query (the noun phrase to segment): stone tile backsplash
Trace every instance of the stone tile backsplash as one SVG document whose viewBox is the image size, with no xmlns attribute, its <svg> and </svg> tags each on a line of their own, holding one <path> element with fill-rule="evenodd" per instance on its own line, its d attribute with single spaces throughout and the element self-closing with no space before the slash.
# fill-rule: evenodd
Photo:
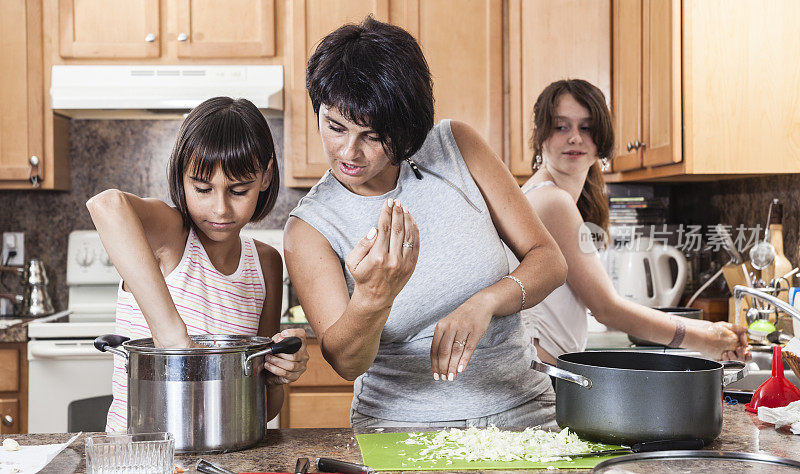
<svg viewBox="0 0 800 474">
<path fill-rule="evenodd" d="M 85 205 L 86 200 L 102 190 L 116 188 L 142 196 L 159 198 L 169 202 L 165 168 L 180 124 L 178 120 L 143 121 L 139 120 L 72 120 L 70 127 L 71 187 L 70 191 L 0 191 L 0 231 L 21 231 L 25 233 L 25 258 L 40 257 L 45 262 L 51 282 L 50 289 L 56 310 L 67 308 L 66 272 L 66 250 L 69 231 L 94 228 Z M 277 203 L 271 214 L 255 226 L 259 228 L 282 228 L 290 212 L 308 190 L 284 188 L 280 190 Z M 283 170 L 283 119 L 269 119 L 268 123 L 272 132 L 282 174 Z M 4 280 L 16 293 L 21 290 L 9 275 Z"/>
<path fill-rule="evenodd" d="M 26 258 L 37 256 L 43 259 L 48 268 L 51 281 L 51 293 L 57 310 L 67 306 L 65 279 L 67 235 L 73 230 L 94 228 L 84 204 L 89 197 L 105 189 L 117 188 L 143 196 L 157 197 L 169 202 L 166 181 L 166 164 L 180 121 L 128 121 L 72 120 L 71 125 L 71 190 L 67 192 L 49 191 L 0 191 L 0 231 L 25 231 Z M 800 219 L 800 175 L 781 175 L 746 179 L 670 185 L 670 223 L 712 225 L 718 223 L 751 226 L 764 224 L 770 199 L 777 196 L 784 204 L 784 236 L 785 253 L 793 263 L 798 264 L 798 238 Z M 257 228 L 282 228 L 290 212 L 307 190 L 282 188 L 275 208 L 265 220 L 258 224 Z M 283 172 L 283 119 L 270 119 L 269 123 Z M 13 292 L 21 289 L 8 275 L 4 280 Z"/>
</svg>

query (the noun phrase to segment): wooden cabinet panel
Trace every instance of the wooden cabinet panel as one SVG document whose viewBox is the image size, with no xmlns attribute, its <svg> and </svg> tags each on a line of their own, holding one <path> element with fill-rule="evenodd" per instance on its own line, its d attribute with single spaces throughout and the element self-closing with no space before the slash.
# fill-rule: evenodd
<svg viewBox="0 0 800 474">
<path fill-rule="evenodd" d="M 685 150 L 689 171 L 696 174 L 749 173 L 800 173 L 800 47 L 798 28 L 800 21 L 800 3 L 795 0 L 774 0 L 767 2 L 753 2 L 746 0 L 685 0 L 683 8 L 684 59 L 684 108 Z"/>
<path fill-rule="evenodd" d="M 178 27 L 175 38 L 178 43 L 177 52 L 178 57 L 226 58 L 267 57 L 275 55 L 275 0 L 173 0 Z"/>
<path fill-rule="evenodd" d="M 337 428 L 350 426 L 350 408 L 353 396 L 352 390 L 348 392 L 334 391 L 308 392 L 299 392 L 292 390 L 289 396 L 289 428 Z"/>
<path fill-rule="evenodd" d="M 0 343 L 0 434 L 13 433 L 27 433 L 28 385 L 27 343 Z"/>
<path fill-rule="evenodd" d="M 538 1 L 518 0 L 509 0 L 508 27 L 508 50 L 509 122 L 508 126 L 509 144 L 509 165 L 512 172 L 517 178 L 523 178 L 531 175 L 532 154 L 529 145 L 533 122 L 533 107 L 538 96 L 547 85 L 557 80 L 568 78 L 584 79 L 599 87 L 610 101 L 611 95 L 611 8 L 609 0 L 542 0 Z"/>
<path fill-rule="evenodd" d="M 0 349 L 0 392 L 15 392 L 19 390 L 19 353 L 17 349 Z"/>
<path fill-rule="evenodd" d="M 450 118 L 467 123 L 478 131 L 501 158 L 503 154 L 503 8 L 501 0 L 461 0 L 455 9 L 451 0 L 405 1 L 403 15 L 392 16 L 392 22 L 404 28 L 417 38 L 431 70 L 435 101 L 435 121 Z"/>
<path fill-rule="evenodd" d="M 627 149 L 638 141 L 641 134 L 641 105 L 642 83 L 641 71 L 642 63 L 642 0 L 614 0 L 613 5 L 613 77 L 612 110 L 616 136 L 615 156 L 612 162 L 612 171 L 618 171 L 634 169 L 641 167 L 641 155 L 636 148 Z"/>
<path fill-rule="evenodd" d="M 0 187 L 31 187 L 28 180 L 31 175 L 30 156 L 37 156 L 39 160 L 38 174 L 45 179 L 44 132 L 42 41 L 42 0 L 0 0 L 0 69 L 3 73 L 0 79 Z"/>
<path fill-rule="evenodd" d="M 369 14 L 382 21 L 388 21 L 388 0 L 292 0 L 287 6 L 290 32 L 291 38 L 287 45 L 284 93 L 286 116 L 284 148 L 285 152 L 286 186 L 312 186 L 329 168 L 322 149 L 317 120 L 305 89 L 305 74 L 307 61 L 320 39 L 346 22 L 359 23 Z"/>
<path fill-rule="evenodd" d="M 64 58 L 150 58 L 159 56 L 161 40 L 159 0 L 58 0 L 59 30 L 59 55 Z"/>
<path fill-rule="evenodd" d="M 296 381 L 292 383 L 292 387 L 319 386 L 347 386 L 352 387 L 353 383 L 339 376 L 323 357 L 321 351 L 319 344 L 314 339 L 314 342 L 309 341 L 307 348 L 309 355 L 309 359 L 306 372 Z"/>
<path fill-rule="evenodd" d="M 0 399 L 0 434 L 11 434 L 24 432 L 21 430 L 20 407 L 19 399 Z"/>
<path fill-rule="evenodd" d="M 682 158 L 681 139 L 681 116 L 680 51 L 681 43 L 680 4 L 678 0 L 646 0 L 643 5 L 643 15 L 642 94 L 642 124 L 641 141 L 645 143 L 642 147 L 642 162 L 644 166 L 655 166 L 680 162 Z"/>
</svg>

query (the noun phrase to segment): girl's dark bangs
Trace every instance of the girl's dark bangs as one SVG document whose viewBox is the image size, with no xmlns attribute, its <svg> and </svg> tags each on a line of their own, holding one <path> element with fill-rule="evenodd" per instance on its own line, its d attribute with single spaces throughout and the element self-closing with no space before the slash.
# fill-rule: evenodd
<svg viewBox="0 0 800 474">
<path fill-rule="evenodd" d="M 251 134 L 245 133 L 246 123 L 234 124 L 239 118 L 230 113 L 206 127 L 194 136 L 188 154 L 190 162 L 186 168 L 191 170 L 193 175 L 205 181 L 210 181 L 215 171 L 219 166 L 228 180 L 235 181 L 246 180 L 255 176 L 259 169 L 257 152 L 258 148 L 251 138 Z"/>
</svg>

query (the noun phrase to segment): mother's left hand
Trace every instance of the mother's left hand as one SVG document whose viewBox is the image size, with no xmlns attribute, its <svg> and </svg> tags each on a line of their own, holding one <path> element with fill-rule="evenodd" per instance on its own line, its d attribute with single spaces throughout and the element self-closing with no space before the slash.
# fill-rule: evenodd
<svg viewBox="0 0 800 474">
<path fill-rule="evenodd" d="M 294 328 L 290 329 L 286 329 L 275 335 L 271 338 L 273 342 L 278 342 L 288 337 L 297 337 L 301 339 L 302 343 L 301 347 L 295 354 L 273 354 L 265 356 L 264 368 L 269 372 L 267 375 L 267 383 L 270 385 L 276 385 L 287 384 L 296 380 L 306 371 L 307 363 L 309 359 L 307 348 L 305 330 L 301 328 Z"/>
<path fill-rule="evenodd" d="M 431 346 L 431 366 L 434 379 L 453 381 L 458 373 L 463 372 L 470 360 L 481 338 L 486 331 L 492 318 L 492 314 L 471 300 L 467 300 L 454 311 L 437 323 Z"/>
</svg>

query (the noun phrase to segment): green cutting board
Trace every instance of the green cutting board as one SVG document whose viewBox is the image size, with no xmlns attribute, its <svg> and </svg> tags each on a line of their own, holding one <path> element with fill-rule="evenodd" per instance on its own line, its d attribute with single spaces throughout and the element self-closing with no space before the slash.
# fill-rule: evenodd
<svg viewBox="0 0 800 474">
<path fill-rule="evenodd" d="M 439 459 L 432 461 L 413 461 L 412 459 L 421 457 L 420 450 L 425 446 L 419 445 L 411 445 L 400 442 L 409 437 L 409 433 L 382 433 L 360 434 L 356 436 L 362 456 L 364 464 L 378 471 L 399 471 L 412 470 L 416 471 L 435 470 L 473 470 L 496 469 L 508 470 L 523 469 L 545 469 L 549 467 L 568 469 L 590 469 L 600 462 L 615 456 L 598 456 L 579 458 L 572 461 L 558 461 L 546 463 L 539 463 L 527 461 L 469 461 L 457 459 Z M 593 444 L 593 450 L 618 449 L 620 446 Z M 424 436 L 433 437 L 437 432 L 426 432 Z"/>
</svg>

